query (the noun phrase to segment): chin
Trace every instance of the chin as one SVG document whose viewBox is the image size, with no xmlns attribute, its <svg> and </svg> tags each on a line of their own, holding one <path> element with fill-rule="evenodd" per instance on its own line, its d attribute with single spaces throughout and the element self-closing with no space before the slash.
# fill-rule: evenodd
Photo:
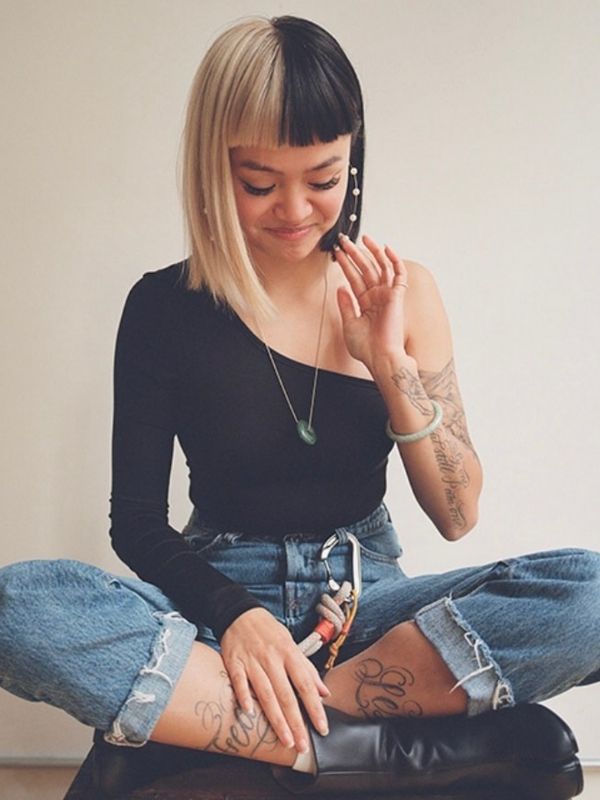
<svg viewBox="0 0 600 800">
<path fill-rule="evenodd" d="M 280 252 L 280 257 L 283 258 L 291 263 L 295 263 L 303 261 L 312 255 L 317 251 L 320 252 L 317 242 L 310 247 L 296 248 L 283 248 Z"/>
</svg>

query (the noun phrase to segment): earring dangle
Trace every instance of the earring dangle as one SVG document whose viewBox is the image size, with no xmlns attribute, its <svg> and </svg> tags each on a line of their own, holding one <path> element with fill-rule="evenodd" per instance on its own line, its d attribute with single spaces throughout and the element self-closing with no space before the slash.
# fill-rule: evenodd
<svg viewBox="0 0 600 800">
<path fill-rule="evenodd" d="M 349 236 L 354 224 L 357 220 L 357 215 L 358 199 L 361 192 L 360 188 L 358 186 L 358 178 L 357 180 L 358 169 L 350 164 L 350 174 L 353 180 L 353 184 L 352 194 L 354 198 L 353 207 L 352 211 L 349 216 L 350 225 L 344 235 Z"/>
</svg>

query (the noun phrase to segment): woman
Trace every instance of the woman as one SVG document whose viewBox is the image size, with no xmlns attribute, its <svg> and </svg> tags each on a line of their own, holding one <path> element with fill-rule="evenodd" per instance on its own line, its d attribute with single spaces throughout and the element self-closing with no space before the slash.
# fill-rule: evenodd
<svg viewBox="0 0 600 800">
<path fill-rule="evenodd" d="M 454 367 L 449 325 L 430 271 L 366 236 L 357 247 L 363 185 L 364 133 L 362 98 L 355 72 L 335 39 L 310 21 L 285 17 L 246 20 L 223 32 L 204 57 L 192 87 L 186 124 L 183 187 L 190 253 L 186 261 L 144 274 L 127 296 L 116 345 L 111 536 L 115 551 L 142 580 L 117 577 L 76 561 L 24 562 L 1 570 L 0 674 L 5 689 L 31 700 L 45 700 L 103 732 L 109 746 L 141 747 L 149 741 L 258 759 L 280 766 L 277 777 L 292 788 L 440 790 L 507 783 L 541 798 L 569 797 L 581 789 L 575 743 L 563 722 L 535 702 L 599 677 L 598 554 L 577 550 L 547 552 L 440 575 L 406 578 L 397 562 L 401 552 L 384 500 L 387 456 L 396 442 L 416 498 L 445 539 L 457 540 L 476 525 L 481 466 L 469 437 Z M 335 665 L 322 676 L 323 652 L 309 659 L 303 644 L 320 620 L 316 608 L 331 579 L 351 577 L 353 548 L 361 554 L 363 588 L 320 605 L 330 637 L 339 634 L 338 618 L 353 622 Z M 193 513 L 182 535 L 167 524 L 167 493 L 175 434 L 187 457 Z"/>
</svg>

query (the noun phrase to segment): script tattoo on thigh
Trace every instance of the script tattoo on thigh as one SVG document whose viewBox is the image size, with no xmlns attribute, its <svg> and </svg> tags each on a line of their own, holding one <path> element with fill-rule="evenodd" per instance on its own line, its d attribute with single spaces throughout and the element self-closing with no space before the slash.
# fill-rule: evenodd
<svg viewBox="0 0 600 800">
<path fill-rule="evenodd" d="M 194 711 L 202 726 L 211 736 L 207 748 L 224 754 L 251 757 L 262 747 L 268 750 L 273 750 L 279 741 L 277 736 L 260 707 L 255 703 L 253 712 L 249 713 L 243 710 L 238 704 L 226 671 L 220 671 L 220 677 L 226 679 L 218 701 L 199 701 L 195 704 Z"/>
<path fill-rule="evenodd" d="M 409 689 L 415 685 L 415 678 L 412 672 L 403 666 L 384 666 L 382 662 L 374 658 L 368 658 L 359 662 L 354 673 L 354 678 L 357 684 L 355 695 L 358 711 L 368 718 L 380 718 L 399 715 L 413 717 L 423 715 L 423 710 L 419 703 L 411 699 L 407 696 Z"/>
</svg>

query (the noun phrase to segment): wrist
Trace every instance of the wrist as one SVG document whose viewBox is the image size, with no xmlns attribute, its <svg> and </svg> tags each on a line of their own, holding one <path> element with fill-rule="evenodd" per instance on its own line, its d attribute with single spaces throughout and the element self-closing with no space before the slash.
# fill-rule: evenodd
<svg viewBox="0 0 600 800">
<path fill-rule="evenodd" d="M 225 605 L 220 609 L 211 626 L 214 634 L 218 641 L 221 641 L 226 632 L 232 627 L 232 625 L 243 617 L 246 618 L 241 622 L 246 622 L 247 616 L 252 617 L 248 612 L 261 610 L 267 613 L 269 613 L 245 588 L 240 586 L 244 593 L 237 601 L 229 605 Z"/>
<path fill-rule="evenodd" d="M 418 367 L 416 359 L 408 354 L 404 351 L 398 352 L 382 354 L 378 354 L 369 368 L 376 382 L 388 382 L 392 376 L 402 369 L 408 370 L 416 376 L 418 376 Z"/>
</svg>

